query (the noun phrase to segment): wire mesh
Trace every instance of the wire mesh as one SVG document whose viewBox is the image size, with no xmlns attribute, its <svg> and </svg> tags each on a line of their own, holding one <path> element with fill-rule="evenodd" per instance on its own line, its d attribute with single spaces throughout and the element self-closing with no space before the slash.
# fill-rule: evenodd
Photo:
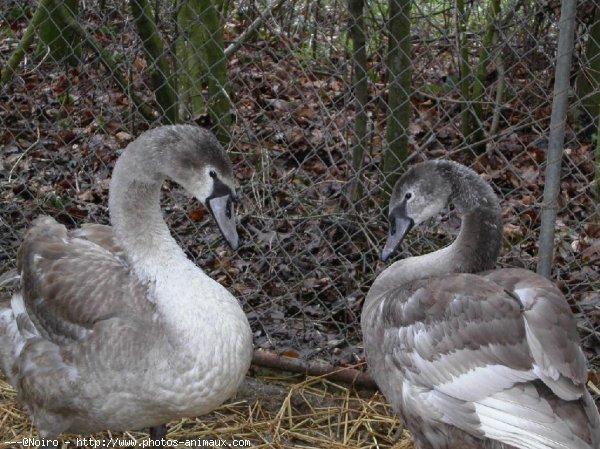
<svg viewBox="0 0 600 449">
<path fill-rule="evenodd" d="M 71 228 L 86 222 L 108 223 L 107 196 L 111 169 L 122 148 L 146 128 L 176 120 L 212 126 L 229 147 L 239 186 L 238 212 L 243 245 L 235 255 L 226 248 L 208 214 L 173 185 L 167 184 L 162 207 L 175 237 L 191 258 L 239 297 L 251 323 L 257 347 L 310 359 L 352 363 L 363 360 L 359 321 L 363 298 L 376 275 L 385 267 L 377 258 L 387 232 L 384 157 L 390 146 L 386 133 L 390 119 L 390 68 L 389 2 L 373 1 L 362 4 L 366 67 L 356 68 L 356 48 L 349 28 L 357 19 L 350 17 L 347 3 L 337 0 L 301 1 L 128 2 L 105 0 L 69 3 L 53 1 L 3 0 L 0 35 L 2 74 L 0 113 L 0 268 L 11 268 L 23 233 L 34 217 L 47 213 Z M 504 223 L 504 244 L 500 265 L 535 269 L 538 256 L 539 208 L 543 189 L 560 1 L 502 1 L 494 13 L 491 2 L 469 2 L 461 13 L 452 1 L 413 2 L 410 17 L 410 121 L 403 133 L 408 139 L 408 164 L 424 159 L 449 158 L 469 165 L 490 182 L 501 200 Z M 597 168 L 594 96 L 599 94 L 594 68 L 600 55 L 591 53 L 594 26 L 600 21 L 599 5 L 592 0 L 580 2 L 572 76 L 574 86 L 567 120 L 552 276 L 573 305 L 588 358 L 596 371 L 600 365 L 598 330 L 600 326 L 600 219 L 594 178 Z M 410 236 L 403 255 L 427 253 L 448 243 L 456 234 L 459 220 L 451 212 Z M 359 82 L 366 82 L 366 97 L 359 103 L 355 94 Z M 13 67 L 10 60 L 22 49 L 22 59 Z M 357 143 L 363 151 L 358 160 L 352 156 Z M 583 93 L 581 80 L 588 80 L 592 87 Z M 25 45 L 30 28 L 38 30 Z M 359 115 L 365 126 L 356 127 Z"/>
</svg>

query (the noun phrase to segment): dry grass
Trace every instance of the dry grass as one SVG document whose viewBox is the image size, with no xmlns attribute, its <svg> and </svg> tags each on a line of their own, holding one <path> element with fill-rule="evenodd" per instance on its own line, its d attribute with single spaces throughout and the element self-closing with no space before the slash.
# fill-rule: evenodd
<svg viewBox="0 0 600 449">
<path fill-rule="evenodd" d="M 204 440 L 222 440 L 229 444 L 236 440 L 246 440 L 250 442 L 248 447 L 259 448 L 295 448 L 370 449 L 380 448 L 413 449 L 408 433 L 404 430 L 399 440 L 395 442 L 400 426 L 399 420 L 392 416 L 390 408 L 379 393 L 361 393 L 321 378 L 311 378 L 290 384 L 290 378 L 263 377 L 259 380 L 251 380 L 249 399 L 236 399 L 201 419 L 188 419 L 170 423 L 167 438 L 180 441 L 179 448 Z M 23 444 L 8 443 L 38 437 L 26 414 L 16 401 L 16 392 L 0 377 L 0 449 L 28 447 Z M 138 448 L 149 444 L 148 434 L 143 432 L 126 432 L 122 433 L 104 433 L 92 435 L 95 444 L 104 443 L 106 447 L 119 447 L 111 444 L 110 438 L 119 439 L 118 443 L 136 440 Z M 77 435 L 63 435 L 58 448 L 67 449 L 94 447 L 77 442 Z M 204 448 L 213 447 L 205 441 Z"/>
</svg>

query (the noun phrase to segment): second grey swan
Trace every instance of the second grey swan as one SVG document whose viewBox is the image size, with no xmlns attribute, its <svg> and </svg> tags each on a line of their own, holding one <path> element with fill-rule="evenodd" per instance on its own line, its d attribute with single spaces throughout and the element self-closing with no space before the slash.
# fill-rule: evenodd
<svg viewBox="0 0 600 449">
<path fill-rule="evenodd" d="M 493 269 L 501 247 L 503 229 L 499 204 L 490 186 L 468 167 L 449 161 L 430 161 L 413 166 L 395 185 L 389 207 L 390 231 L 381 259 L 389 258 L 412 227 L 439 213 L 450 202 L 463 218 L 459 235 L 451 245 L 432 253 L 397 261 L 379 275 L 367 295 L 362 314 L 362 329 L 369 370 L 386 398 L 411 432 L 418 449 L 600 449 L 600 420 L 597 409 L 586 387 L 587 377 L 586 360 L 580 346 L 574 318 L 564 295 L 548 280 L 525 269 Z"/>
</svg>

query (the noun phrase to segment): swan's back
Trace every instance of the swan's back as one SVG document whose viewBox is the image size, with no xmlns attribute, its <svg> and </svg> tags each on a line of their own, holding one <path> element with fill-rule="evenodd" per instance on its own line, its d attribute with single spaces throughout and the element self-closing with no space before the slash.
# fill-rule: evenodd
<svg viewBox="0 0 600 449">
<path fill-rule="evenodd" d="M 154 307 L 147 299 L 148 288 L 131 275 L 131 268 L 121 249 L 114 240 L 110 227 L 98 225 L 85 227 L 70 233 L 49 216 L 36 219 L 24 239 L 17 256 L 17 269 L 21 274 L 21 291 L 27 316 L 41 336 L 58 344 L 67 344 L 85 337 L 98 322 L 116 317 L 140 320 L 150 325 Z"/>
</svg>

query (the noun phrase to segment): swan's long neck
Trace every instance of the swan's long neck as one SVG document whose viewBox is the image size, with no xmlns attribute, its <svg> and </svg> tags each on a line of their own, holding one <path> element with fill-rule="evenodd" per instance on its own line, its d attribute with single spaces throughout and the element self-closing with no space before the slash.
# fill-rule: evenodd
<svg viewBox="0 0 600 449">
<path fill-rule="evenodd" d="M 452 244 L 435 252 L 398 261 L 393 264 L 381 273 L 370 292 L 369 297 L 378 296 L 378 292 L 383 292 L 411 281 L 451 273 L 475 273 L 493 268 L 500 252 L 502 239 L 502 226 L 501 213 L 498 201 L 490 186 L 473 172 L 467 171 L 461 166 L 452 163 L 444 166 L 445 174 L 453 187 L 450 199 L 462 217 L 461 226 L 458 236 Z"/>
<path fill-rule="evenodd" d="M 160 210 L 160 191 L 164 177 L 144 171 L 143 165 L 133 152 L 126 151 L 118 161 L 113 172 L 110 189 L 109 206 L 114 233 L 117 240 L 123 247 L 136 273 L 144 281 L 154 281 L 164 271 L 166 266 L 171 270 L 177 270 L 177 265 L 186 264 L 187 258 L 182 250 L 172 237 Z"/>
</svg>

